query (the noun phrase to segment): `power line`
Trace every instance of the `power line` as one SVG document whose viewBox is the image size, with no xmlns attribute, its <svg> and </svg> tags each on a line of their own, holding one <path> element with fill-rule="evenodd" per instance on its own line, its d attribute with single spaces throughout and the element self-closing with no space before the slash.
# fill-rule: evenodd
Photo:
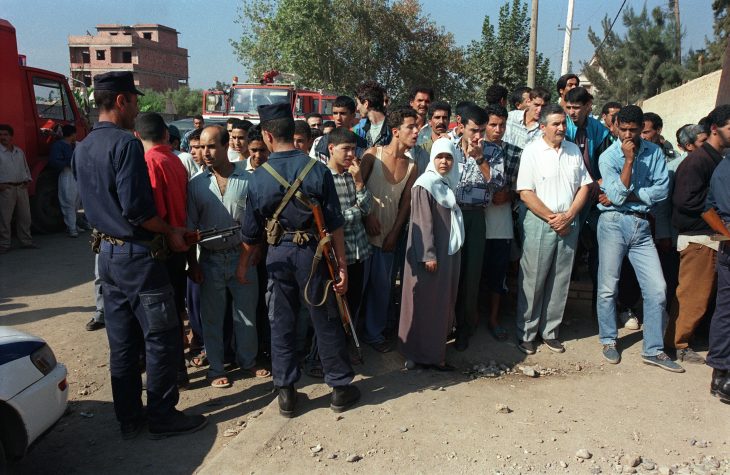
<svg viewBox="0 0 730 475">
<path fill-rule="evenodd" d="M 585 64 L 590 64 L 596 56 L 608 38 L 611 33 L 612 29 L 627 1 L 628 0 L 624 0 L 620 7 L 616 15 L 611 23 L 607 32 L 604 38 L 596 49 L 593 55 L 590 60 Z"/>
</svg>

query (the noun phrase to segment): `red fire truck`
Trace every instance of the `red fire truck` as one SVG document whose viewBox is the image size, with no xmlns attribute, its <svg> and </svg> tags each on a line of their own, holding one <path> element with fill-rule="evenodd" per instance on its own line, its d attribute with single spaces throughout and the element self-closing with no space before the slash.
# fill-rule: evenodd
<svg viewBox="0 0 730 475">
<path fill-rule="evenodd" d="M 237 84 L 237 77 L 233 77 L 233 83 L 229 90 L 208 90 L 203 93 L 203 118 L 208 119 L 226 119 L 230 117 L 246 119 L 254 123 L 259 123 L 257 108 L 260 105 L 279 103 L 290 103 L 295 118 L 303 118 L 306 114 L 315 112 L 321 114 L 326 121 L 332 118 L 332 105 L 337 95 L 320 90 L 314 90 L 302 88 L 293 83 L 276 82 L 274 80 L 284 76 L 276 71 L 268 71 L 259 83 L 249 83 Z"/>
<path fill-rule="evenodd" d="M 0 113 L 0 123 L 10 124 L 14 130 L 14 144 L 24 150 L 33 180 L 29 187 L 33 225 L 36 230 L 47 232 L 63 229 L 63 221 L 58 202 L 57 183 L 58 174 L 46 166 L 51 143 L 59 137 L 61 125 L 72 124 L 77 127 L 79 140 L 87 134 L 87 123 L 80 113 L 65 77 L 60 74 L 27 66 L 25 56 L 18 54 L 15 28 L 6 20 L 0 18 Z"/>
</svg>

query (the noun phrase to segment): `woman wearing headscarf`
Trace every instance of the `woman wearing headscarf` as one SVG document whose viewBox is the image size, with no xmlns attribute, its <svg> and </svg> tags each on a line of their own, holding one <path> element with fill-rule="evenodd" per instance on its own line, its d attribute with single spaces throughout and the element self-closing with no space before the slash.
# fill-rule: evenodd
<svg viewBox="0 0 730 475">
<path fill-rule="evenodd" d="M 460 269 L 460 249 L 464 240 L 463 218 L 455 197 L 454 190 L 459 179 L 458 167 L 454 166 L 454 150 L 450 139 L 442 138 L 434 142 L 426 171 L 416 180 L 411 193 L 411 222 L 408 236 L 399 329 L 399 350 L 406 359 L 406 368 L 412 369 L 419 365 L 442 370 L 454 370 L 445 360 L 447 337 L 453 327 Z"/>
</svg>

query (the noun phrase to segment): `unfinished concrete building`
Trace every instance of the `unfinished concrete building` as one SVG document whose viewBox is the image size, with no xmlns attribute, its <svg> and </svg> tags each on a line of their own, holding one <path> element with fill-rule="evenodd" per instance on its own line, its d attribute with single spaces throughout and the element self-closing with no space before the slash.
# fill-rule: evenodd
<svg viewBox="0 0 730 475">
<path fill-rule="evenodd" d="M 148 88 L 160 91 L 175 89 L 188 84 L 188 58 L 187 49 L 178 47 L 178 33 L 175 29 L 159 24 L 137 24 L 129 26 L 113 24 L 96 25 L 97 34 L 69 36 L 68 41 L 70 56 L 70 67 L 72 78 L 89 86 L 93 84 L 93 76 L 111 71 L 133 71 L 136 86 L 140 88 Z"/>
</svg>

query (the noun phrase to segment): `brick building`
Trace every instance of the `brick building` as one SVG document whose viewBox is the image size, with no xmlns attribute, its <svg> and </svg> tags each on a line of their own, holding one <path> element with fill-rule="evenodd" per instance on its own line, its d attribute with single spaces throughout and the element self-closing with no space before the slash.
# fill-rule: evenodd
<svg viewBox="0 0 730 475">
<path fill-rule="evenodd" d="M 139 88 L 149 88 L 159 91 L 178 88 L 188 84 L 188 58 L 187 49 L 178 47 L 178 33 L 175 29 L 157 24 L 137 24 L 130 26 L 111 24 L 96 25 L 97 35 L 68 36 L 71 74 L 73 78 L 90 86 L 94 76 L 111 71 L 130 71 L 134 73 L 135 83 Z"/>
</svg>

